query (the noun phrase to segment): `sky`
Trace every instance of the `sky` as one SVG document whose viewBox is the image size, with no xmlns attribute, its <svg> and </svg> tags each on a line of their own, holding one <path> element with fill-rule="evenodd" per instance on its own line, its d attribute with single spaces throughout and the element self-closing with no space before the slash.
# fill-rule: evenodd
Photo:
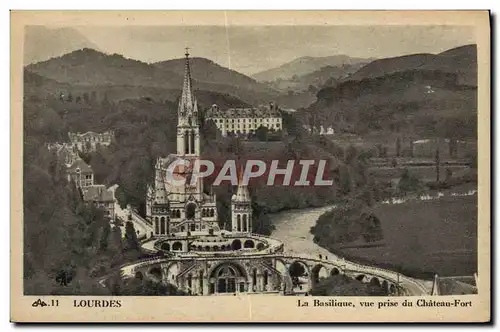
<svg viewBox="0 0 500 332">
<path fill-rule="evenodd" d="M 183 57 L 185 47 L 189 47 L 192 56 L 209 58 L 219 64 L 249 75 L 278 66 L 302 56 L 326 56 L 342 54 L 355 57 L 372 57 L 377 58 L 390 57 L 416 53 L 438 53 L 451 48 L 475 42 L 474 29 L 464 26 L 322 26 L 231 26 L 227 27 L 221 26 L 143 26 L 109 27 L 88 26 L 72 27 L 105 52 L 122 54 L 126 57 L 148 62 L 153 62 Z"/>
</svg>

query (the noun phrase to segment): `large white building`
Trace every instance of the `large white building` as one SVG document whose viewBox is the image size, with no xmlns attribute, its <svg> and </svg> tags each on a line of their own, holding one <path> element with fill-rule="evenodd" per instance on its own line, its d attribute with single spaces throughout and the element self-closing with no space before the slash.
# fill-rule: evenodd
<svg viewBox="0 0 500 332">
<path fill-rule="evenodd" d="M 231 108 L 223 110 L 221 109 L 215 104 L 205 112 L 205 121 L 213 121 L 224 137 L 231 133 L 238 135 L 242 134 L 245 135 L 255 132 L 259 127 L 263 126 L 272 131 L 278 131 L 282 130 L 282 119 L 281 112 L 275 104 L 272 103 L 265 106 L 260 106 L 257 108 Z"/>
<path fill-rule="evenodd" d="M 98 146 L 109 146 L 114 138 L 114 131 L 108 131 L 101 133 L 97 133 L 90 131 L 85 133 L 73 133 L 69 132 L 68 135 L 72 146 L 82 152 L 89 152 L 96 151 Z"/>
<path fill-rule="evenodd" d="M 189 168 L 177 167 L 173 175 L 178 181 L 182 178 L 187 179 L 183 185 L 174 184 L 167 180 L 167 168 L 175 161 L 179 159 L 186 159 L 192 161 L 200 158 L 200 137 L 199 118 L 197 102 L 193 93 L 188 54 L 186 52 L 185 74 L 183 87 L 178 109 L 177 142 L 177 153 L 163 158 L 158 158 L 155 165 L 155 173 L 154 182 L 148 186 L 146 201 L 146 217 L 151 221 L 155 235 L 169 235 L 174 233 L 191 232 L 219 232 L 216 196 L 203 191 L 203 178 L 199 178 L 191 185 L 192 172 Z M 232 211 L 238 214 L 233 221 L 233 230 L 241 232 L 251 232 L 251 220 L 250 199 L 247 186 L 240 186 L 232 202 Z M 242 224 L 244 219 L 247 224 Z M 240 224 L 238 228 L 238 220 L 240 220 Z"/>
</svg>

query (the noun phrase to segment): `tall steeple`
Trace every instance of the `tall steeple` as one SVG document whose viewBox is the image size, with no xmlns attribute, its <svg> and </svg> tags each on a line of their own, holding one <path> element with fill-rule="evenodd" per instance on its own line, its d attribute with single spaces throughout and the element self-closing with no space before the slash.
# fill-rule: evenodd
<svg viewBox="0 0 500 332">
<path fill-rule="evenodd" d="M 189 55 L 188 48 L 186 48 L 185 59 L 185 70 L 184 79 L 181 96 L 179 101 L 178 114 L 177 139 L 177 154 L 184 156 L 199 156 L 200 152 L 200 144 L 197 102 L 193 92 L 191 75 L 190 70 Z"/>
<path fill-rule="evenodd" d="M 197 102 L 195 97 L 193 93 L 189 59 L 189 48 L 186 48 L 185 59 L 185 66 L 184 79 L 182 91 L 178 109 L 179 117 L 179 125 L 197 125 Z M 191 121 L 196 121 L 193 123 L 189 124 L 188 121 L 190 116 L 192 117 Z"/>
</svg>

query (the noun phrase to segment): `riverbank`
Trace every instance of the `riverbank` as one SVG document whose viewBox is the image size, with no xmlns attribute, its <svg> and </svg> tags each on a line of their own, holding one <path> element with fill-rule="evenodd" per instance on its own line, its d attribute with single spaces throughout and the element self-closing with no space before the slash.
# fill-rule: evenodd
<svg viewBox="0 0 500 332">
<path fill-rule="evenodd" d="M 422 279 L 431 279 L 436 273 L 443 276 L 471 275 L 477 272 L 477 191 L 473 190 L 465 192 L 446 192 L 433 195 L 424 195 L 416 199 L 397 199 L 380 203 L 369 210 L 370 214 L 379 221 L 383 234 L 383 239 L 372 246 L 367 246 L 361 238 L 354 242 L 336 242 L 333 236 L 345 231 L 336 228 L 354 227 L 348 223 L 339 224 L 335 222 L 334 216 L 341 217 L 332 212 L 331 219 L 323 217 L 322 224 L 314 229 L 315 241 L 321 246 L 338 255 L 359 263 L 372 265 L 400 272 L 406 275 Z"/>
</svg>

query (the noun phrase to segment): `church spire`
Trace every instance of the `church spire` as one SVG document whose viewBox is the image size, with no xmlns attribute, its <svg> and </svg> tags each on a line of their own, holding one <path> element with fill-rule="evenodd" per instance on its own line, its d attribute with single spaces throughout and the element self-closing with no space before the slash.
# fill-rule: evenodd
<svg viewBox="0 0 500 332">
<path fill-rule="evenodd" d="M 196 116 L 197 110 L 196 100 L 193 93 L 192 88 L 192 82 L 190 70 L 189 55 L 189 48 L 186 48 L 185 59 L 185 68 L 184 79 L 181 97 L 179 103 L 179 122 L 181 122 L 181 118 L 187 118 L 190 116 Z"/>
</svg>

